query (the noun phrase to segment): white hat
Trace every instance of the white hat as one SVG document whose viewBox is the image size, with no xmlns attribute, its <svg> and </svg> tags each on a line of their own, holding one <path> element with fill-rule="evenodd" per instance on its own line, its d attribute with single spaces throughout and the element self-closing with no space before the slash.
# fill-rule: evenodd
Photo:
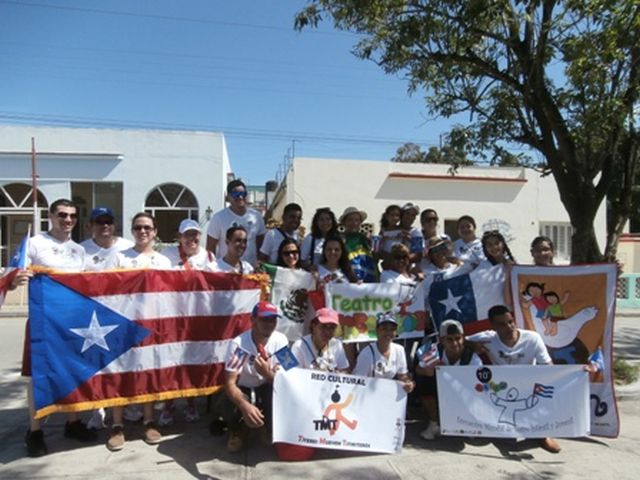
<svg viewBox="0 0 640 480">
<path fill-rule="evenodd" d="M 367 216 L 366 212 L 360 210 L 355 207 L 351 206 L 352 207 L 347 207 L 342 214 L 339 219 L 340 223 L 344 223 L 344 221 L 346 217 L 354 213 L 356 213 L 360 215 L 362 223 L 366 220 Z"/>
<path fill-rule="evenodd" d="M 181 222 L 178 230 L 180 234 L 184 234 L 187 231 L 191 230 L 195 230 L 199 232 L 201 232 L 201 230 L 200 226 L 197 221 L 190 219 L 185 219 L 181 221 Z"/>
<path fill-rule="evenodd" d="M 459 321 L 452 319 L 448 319 L 443 321 L 441 325 L 439 330 L 440 336 L 446 336 L 452 334 L 464 334 L 464 330 L 462 325 Z"/>
<path fill-rule="evenodd" d="M 404 204 L 401 208 L 402 211 L 413 210 L 418 214 L 420 211 L 419 207 L 416 205 L 410 202 Z"/>
</svg>

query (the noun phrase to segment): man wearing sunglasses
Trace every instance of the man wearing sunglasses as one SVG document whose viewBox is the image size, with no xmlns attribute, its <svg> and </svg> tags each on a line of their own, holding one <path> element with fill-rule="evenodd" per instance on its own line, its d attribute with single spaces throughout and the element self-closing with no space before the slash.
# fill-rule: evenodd
<svg viewBox="0 0 640 480">
<path fill-rule="evenodd" d="M 115 217 L 111 209 L 104 207 L 97 207 L 92 210 L 88 227 L 91 233 L 92 237 L 82 242 L 81 245 L 85 250 L 86 254 L 85 270 L 98 271 L 105 269 L 105 260 L 112 254 L 125 250 L 134 246 L 134 242 L 115 235 L 116 226 L 115 221 Z"/>
<path fill-rule="evenodd" d="M 41 266 L 70 272 L 83 270 L 85 263 L 85 250 L 78 244 L 71 239 L 71 234 L 77 222 L 77 208 L 70 200 L 60 199 L 52 203 L 49 209 L 49 217 L 50 227 L 49 231 L 34 236 L 30 239 L 28 253 L 28 264 Z M 40 456 L 47 453 L 47 447 L 45 443 L 40 420 L 34 419 L 35 409 L 31 382 L 29 382 L 27 395 L 28 401 L 30 425 L 25 439 L 28 455 L 34 457 Z M 87 429 L 86 425 L 79 419 L 75 413 L 70 413 L 64 428 L 64 436 L 82 441 L 93 441 L 96 437 L 96 433 Z M 23 360 L 22 375 L 31 377 L 29 327 L 27 322 L 27 333 L 25 337 L 25 347 L 23 353 Z M 14 286 L 26 284 L 33 273 L 26 270 L 19 273 L 14 281 Z"/>
<path fill-rule="evenodd" d="M 232 180 L 227 186 L 227 195 L 225 199 L 229 202 L 229 206 L 215 213 L 211 219 L 208 230 L 207 247 L 217 258 L 224 258 L 227 248 L 225 241 L 227 229 L 234 226 L 243 226 L 247 232 L 248 237 L 247 248 L 242 258 L 253 266 L 257 265 L 257 254 L 262 244 L 266 231 L 262 215 L 256 210 L 247 207 L 247 192 L 245 184 L 240 180 Z"/>
</svg>

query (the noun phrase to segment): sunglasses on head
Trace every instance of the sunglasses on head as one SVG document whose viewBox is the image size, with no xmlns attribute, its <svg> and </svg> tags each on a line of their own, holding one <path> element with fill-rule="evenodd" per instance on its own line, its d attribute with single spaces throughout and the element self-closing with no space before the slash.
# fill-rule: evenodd
<svg viewBox="0 0 640 480">
<path fill-rule="evenodd" d="M 73 220 L 77 219 L 78 217 L 79 216 L 75 213 L 58 212 L 57 215 L 56 213 L 57 218 L 63 219 L 70 218 Z"/>
<path fill-rule="evenodd" d="M 245 191 L 232 191 L 230 194 L 230 195 L 233 199 L 246 198 L 247 196 L 247 192 Z"/>
<path fill-rule="evenodd" d="M 135 231 L 151 231 L 155 228 L 153 226 L 147 225 L 136 225 L 131 228 Z"/>
</svg>

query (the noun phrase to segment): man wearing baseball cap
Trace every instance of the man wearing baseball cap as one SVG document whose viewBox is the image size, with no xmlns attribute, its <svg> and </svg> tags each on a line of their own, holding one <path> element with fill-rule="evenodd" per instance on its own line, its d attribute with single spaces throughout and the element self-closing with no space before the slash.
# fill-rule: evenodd
<svg viewBox="0 0 640 480">
<path fill-rule="evenodd" d="M 181 221 L 178 230 L 178 245 L 168 247 L 162 250 L 162 254 L 169 258 L 173 269 L 214 271 L 215 258 L 213 254 L 200 246 L 201 230 L 199 223 L 196 221 L 188 218 Z"/>
<path fill-rule="evenodd" d="M 100 271 L 105 269 L 105 260 L 113 254 L 125 250 L 134 246 L 134 242 L 115 235 L 116 229 L 115 217 L 112 210 L 107 207 L 96 207 L 91 211 L 89 223 L 87 227 L 92 237 L 80 243 L 86 252 L 85 261 L 85 270 L 92 271 Z"/>
<path fill-rule="evenodd" d="M 345 372 L 349 371 L 349 365 L 341 340 L 334 338 L 339 322 L 338 312 L 329 308 L 322 308 L 317 311 L 310 325 L 310 333 L 296 341 L 292 347 L 292 352 L 298 361 L 300 368 Z"/>
<path fill-rule="evenodd" d="M 229 428 L 229 436 L 226 449 L 231 453 L 236 453 L 243 449 L 248 432 L 245 428 L 266 428 L 266 433 L 270 433 L 272 406 L 272 383 L 276 373 L 277 363 L 275 352 L 288 345 L 288 341 L 285 335 L 275 330 L 279 314 L 276 306 L 266 301 L 259 301 L 253 310 L 251 320 L 251 329 L 233 339 L 228 350 L 225 368 L 225 392 L 218 397 L 216 409 Z"/>
<path fill-rule="evenodd" d="M 451 318 L 442 322 L 439 331 L 439 344 L 432 344 L 431 338 L 425 338 L 416 353 L 415 366 L 417 389 L 423 407 L 427 412 L 429 419 L 428 427 L 419 435 L 426 440 L 433 440 L 440 434 L 438 400 L 435 370 L 437 365 L 451 366 L 458 365 L 482 365 L 482 360 L 470 347 L 465 345 L 465 340 L 463 328 L 460 322 Z"/>
</svg>

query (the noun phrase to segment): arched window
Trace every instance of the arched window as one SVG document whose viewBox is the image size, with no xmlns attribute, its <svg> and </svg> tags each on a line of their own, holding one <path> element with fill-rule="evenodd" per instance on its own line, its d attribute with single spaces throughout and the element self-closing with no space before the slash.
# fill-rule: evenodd
<svg viewBox="0 0 640 480">
<path fill-rule="evenodd" d="M 190 218 L 198 221 L 199 215 L 198 203 L 194 194 L 186 187 L 182 185 L 174 183 L 166 183 L 155 187 L 147 196 L 144 209 L 157 219 L 159 241 L 166 242 L 173 242 L 176 237 L 179 224 L 184 218 Z"/>
<path fill-rule="evenodd" d="M 5 266 L 27 231 L 33 219 L 32 213 L 33 193 L 33 186 L 23 183 L 13 183 L 0 186 L 0 265 Z M 47 215 L 48 202 L 41 192 L 37 191 L 38 206 L 40 213 L 41 223 L 40 230 L 45 232 L 48 228 Z"/>
</svg>

